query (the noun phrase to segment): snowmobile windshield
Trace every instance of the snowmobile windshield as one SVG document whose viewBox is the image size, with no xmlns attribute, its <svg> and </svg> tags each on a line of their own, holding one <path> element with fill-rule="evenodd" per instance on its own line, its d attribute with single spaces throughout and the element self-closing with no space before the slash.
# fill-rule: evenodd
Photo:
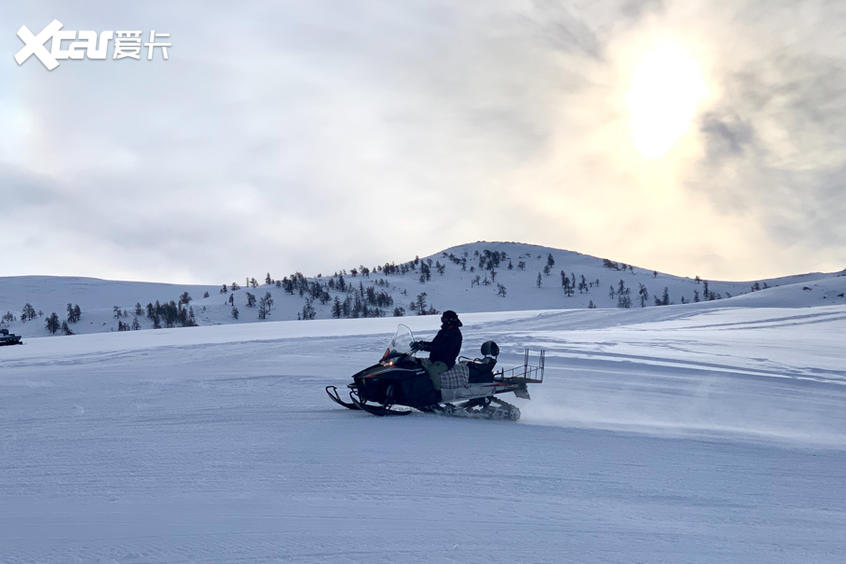
<svg viewBox="0 0 846 564">
<path fill-rule="evenodd" d="M 390 352 L 396 354 L 410 354 L 412 351 L 411 346 L 414 341 L 414 335 L 410 328 L 406 325 L 400 324 L 397 329 L 389 345 Z"/>
</svg>

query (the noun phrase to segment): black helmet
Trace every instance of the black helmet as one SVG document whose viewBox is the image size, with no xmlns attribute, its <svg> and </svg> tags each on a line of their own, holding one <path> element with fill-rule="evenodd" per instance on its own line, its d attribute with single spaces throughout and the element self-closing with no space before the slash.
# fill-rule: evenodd
<svg viewBox="0 0 846 564">
<path fill-rule="evenodd" d="M 447 324 L 454 324 L 460 327 L 462 324 L 457 315 L 453 310 L 447 310 L 442 313 L 441 319 L 442 323 Z"/>
</svg>

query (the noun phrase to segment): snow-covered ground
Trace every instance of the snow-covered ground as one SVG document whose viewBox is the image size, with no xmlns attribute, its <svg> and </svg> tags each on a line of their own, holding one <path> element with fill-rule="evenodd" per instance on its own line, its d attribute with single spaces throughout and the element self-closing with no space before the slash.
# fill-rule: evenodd
<svg viewBox="0 0 846 564">
<path fill-rule="evenodd" d="M 473 355 L 488 337 L 502 345 L 501 366 L 519 365 L 521 346 L 533 344 L 549 349 L 545 383 L 531 388 L 533 401 L 514 400 L 524 412 L 520 423 L 466 420 L 419 414 L 398 418 L 378 418 L 338 407 L 324 396 L 324 384 L 346 385 L 350 374 L 378 358 L 398 319 L 377 319 L 269 323 L 27 339 L 25 346 L 0 347 L 0 562 L 444 561 L 449 562 L 843 562 L 846 540 L 846 306 L 719 308 L 695 304 L 647 309 L 510 312 L 464 315 L 465 354 Z M 439 323 L 435 317 L 409 317 L 404 320 L 421 336 L 430 336 Z"/>
</svg>

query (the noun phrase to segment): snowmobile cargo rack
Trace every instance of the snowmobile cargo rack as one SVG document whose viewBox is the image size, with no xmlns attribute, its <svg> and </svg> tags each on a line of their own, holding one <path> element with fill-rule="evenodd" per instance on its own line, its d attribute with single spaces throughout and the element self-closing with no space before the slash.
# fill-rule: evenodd
<svg viewBox="0 0 846 564">
<path fill-rule="evenodd" d="M 508 369 L 501 369 L 494 374 L 494 380 L 512 383 L 542 383 L 544 374 L 545 362 L 545 349 L 534 351 L 527 347 L 524 352 L 524 360 L 522 366 L 518 366 Z M 533 351 L 537 353 L 537 363 L 530 364 Z"/>
</svg>

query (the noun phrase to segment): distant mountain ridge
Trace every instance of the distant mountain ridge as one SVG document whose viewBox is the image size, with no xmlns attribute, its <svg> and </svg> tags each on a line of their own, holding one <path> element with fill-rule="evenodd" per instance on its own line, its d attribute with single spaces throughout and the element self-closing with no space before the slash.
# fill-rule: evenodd
<svg viewBox="0 0 846 564">
<path fill-rule="evenodd" d="M 331 275 L 307 277 L 297 272 L 278 279 L 270 275 L 257 279 L 217 285 L 187 285 L 113 281 L 76 277 L 29 276 L 0 278 L 0 325 L 26 336 L 48 336 L 45 319 L 54 312 L 65 322 L 67 304 L 80 305 L 81 320 L 67 325 L 74 333 L 87 333 L 190 323 L 202 325 L 278 320 L 414 315 L 452 309 L 460 312 L 588 308 L 637 308 L 732 299 L 733 304 L 740 304 L 738 296 L 748 296 L 742 303 L 752 306 L 783 304 L 787 306 L 845 303 L 846 281 L 845 273 L 813 273 L 745 282 L 708 281 L 673 275 L 571 251 L 521 243 L 480 241 L 451 247 L 435 254 L 404 262 L 342 269 Z M 25 303 L 43 314 L 26 322 L 19 320 Z M 772 292 L 775 287 L 798 286 L 789 291 Z"/>
</svg>

